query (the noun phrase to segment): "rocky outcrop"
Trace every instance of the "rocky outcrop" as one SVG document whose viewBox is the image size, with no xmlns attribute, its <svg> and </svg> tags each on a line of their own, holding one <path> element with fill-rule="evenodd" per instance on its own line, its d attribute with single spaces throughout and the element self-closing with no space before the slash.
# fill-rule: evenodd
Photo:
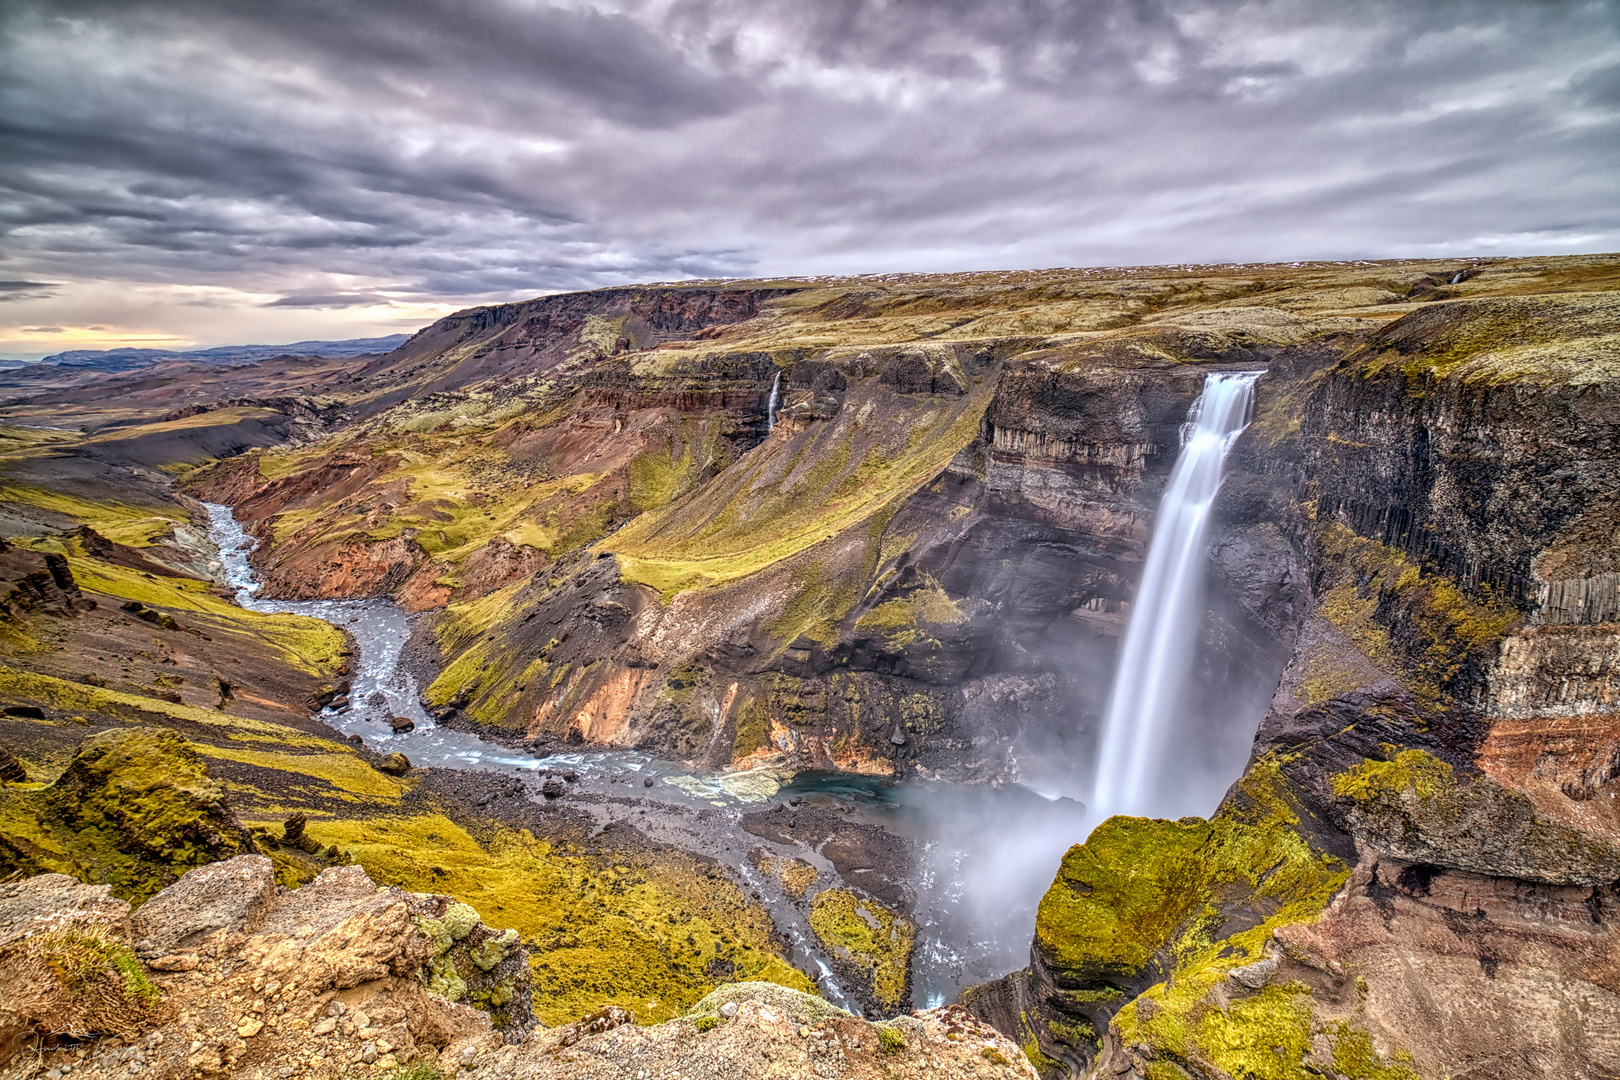
<svg viewBox="0 0 1620 1080">
<path fill-rule="evenodd" d="M 91 1044 L 92 1056 L 77 1063 L 86 1076 L 122 1076 L 193 1076 L 293 1066 L 321 1075 L 339 1075 L 355 1066 L 442 1058 L 451 1069 L 524 1034 L 535 1026 L 528 1005 L 528 954 L 511 933 L 491 930 L 471 910 L 447 898 L 378 888 L 358 867 L 334 868 L 298 890 L 277 888 L 269 859 L 246 855 L 192 871 L 130 915 L 128 904 L 60 875 L 47 875 L 0 888 L 0 966 L 14 992 L 1 1016 L 14 1053 L 25 1033 L 118 1038 Z"/>
<path fill-rule="evenodd" d="M 358 867 L 331 869 L 297 891 L 276 888 L 269 860 L 249 855 L 196 870 L 137 909 L 63 875 L 44 875 L 0 888 L 0 969 L 9 989 L 0 1010 L 0 1076 L 32 1076 L 44 1069 L 96 1078 L 203 1076 L 288 1070 L 319 1078 L 419 1063 L 445 1076 L 460 1073 L 489 1080 L 682 1074 L 860 1078 L 936 1076 L 942 1067 L 964 1077 L 1034 1077 L 1021 1051 L 961 1009 L 935 1010 L 874 1025 L 814 997 L 767 982 L 732 983 L 706 996 L 683 1018 L 652 1027 L 637 1027 L 623 1008 L 609 1008 L 568 1026 L 536 1030 L 528 1008 L 528 951 L 482 924 L 475 912 L 446 898 L 377 888 Z M 38 1035 L 72 1037 L 69 1043 L 15 1058 L 24 1041 Z M 479 1001 L 484 1013 L 454 1001 L 455 995 Z M 60 959 L 74 948 L 72 968 Z"/>
<path fill-rule="evenodd" d="M 653 1027 L 638 1027 L 610 1014 L 544 1033 L 528 1043 L 490 1055 L 468 1074 L 482 1080 L 627 1080 L 640 1076 L 742 1076 L 786 1080 L 812 1076 L 855 1080 L 949 1076 L 967 1078 L 1032 1078 L 1035 1074 L 1021 1052 L 1003 1036 L 958 1008 L 935 1009 L 876 1025 L 851 1016 L 810 995 L 763 983 L 740 983 L 720 988 L 701 1001 L 686 1018 Z"/>
</svg>

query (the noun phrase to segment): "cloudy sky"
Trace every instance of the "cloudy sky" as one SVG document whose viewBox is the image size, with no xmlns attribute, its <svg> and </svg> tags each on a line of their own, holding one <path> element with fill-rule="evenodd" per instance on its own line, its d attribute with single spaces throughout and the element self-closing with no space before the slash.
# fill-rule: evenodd
<svg viewBox="0 0 1620 1080">
<path fill-rule="evenodd" d="M 700 277 L 1223 261 L 1614 251 L 1620 248 L 1620 0 L 981 0 L 155 0 L 0 2 L 0 355 L 33 356 L 63 348 L 274 342 L 397 332 L 470 304 L 615 283 Z"/>
</svg>

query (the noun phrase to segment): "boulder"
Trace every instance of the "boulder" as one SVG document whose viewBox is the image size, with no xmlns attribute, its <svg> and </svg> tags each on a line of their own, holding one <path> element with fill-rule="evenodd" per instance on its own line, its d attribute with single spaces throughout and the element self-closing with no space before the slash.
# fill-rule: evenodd
<svg viewBox="0 0 1620 1080">
<path fill-rule="evenodd" d="M 192 947 L 218 931 L 252 932 L 260 928 L 277 899 L 273 863 L 261 855 L 244 855 L 189 871 L 180 881 L 156 894 L 131 917 L 131 934 L 144 951 L 157 957 L 174 950 Z M 287 832 L 294 828 L 289 821 Z"/>
</svg>

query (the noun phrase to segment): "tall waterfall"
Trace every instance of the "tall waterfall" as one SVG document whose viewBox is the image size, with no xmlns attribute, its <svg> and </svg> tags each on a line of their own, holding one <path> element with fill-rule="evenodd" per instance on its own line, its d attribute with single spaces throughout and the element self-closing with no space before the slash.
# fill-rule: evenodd
<svg viewBox="0 0 1620 1080">
<path fill-rule="evenodd" d="M 1203 617 L 1202 596 L 1207 524 L 1228 452 L 1251 418 L 1254 383 L 1260 372 L 1210 373 L 1182 428 L 1182 448 L 1159 508 L 1144 575 L 1132 609 L 1107 715 L 1091 809 L 1094 823 L 1114 814 L 1153 815 L 1159 785 L 1176 783 L 1163 769 L 1173 713 L 1191 665 L 1194 642 Z"/>
<path fill-rule="evenodd" d="M 767 409 L 767 432 L 774 430 L 775 415 L 780 402 L 780 387 L 781 373 L 780 368 L 776 373 L 768 400 Z"/>
</svg>

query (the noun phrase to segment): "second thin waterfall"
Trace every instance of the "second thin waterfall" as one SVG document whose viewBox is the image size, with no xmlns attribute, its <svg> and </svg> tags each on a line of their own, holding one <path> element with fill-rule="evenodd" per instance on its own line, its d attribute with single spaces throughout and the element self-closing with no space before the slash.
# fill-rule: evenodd
<svg viewBox="0 0 1620 1080">
<path fill-rule="evenodd" d="M 1209 514 L 1220 485 L 1227 453 L 1252 416 L 1254 382 L 1261 372 L 1211 373 L 1183 428 L 1181 450 L 1160 505 L 1149 548 L 1145 572 L 1132 608 L 1105 724 L 1091 809 L 1094 823 L 1114 814 L 1155 815 L 1160 783 L 1175 784 L 1163 768 L 1174 712 L 1191 666 L 1196 637 L 1203 620 L 1202 597 Z"/>
<path fill-rule="evenodd" d="M 775 416 L 780 400 L 780 389 L 781 373 L 779 369 L 775 375 L 768 400 L 766 412 L 767 416 L 767 433 L 774 431 Z"/>
</svg>

